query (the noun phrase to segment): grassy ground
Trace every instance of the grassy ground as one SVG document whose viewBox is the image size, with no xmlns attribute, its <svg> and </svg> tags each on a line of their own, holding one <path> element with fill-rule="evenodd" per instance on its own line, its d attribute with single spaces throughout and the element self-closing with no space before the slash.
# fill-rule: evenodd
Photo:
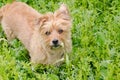
<svg viewBox="0 0 120 80">
<path fill-rule="evenodd" d="M 58 67 L 51 66 L 35 65 L 35 66 L 30 64 L 29 58 L 27 52 L 22 44 L 17 40 L 12 41 L 10 45 L 6 39 L 4 32 L 3 33 L 1 26 L 0 29 L 0 80 L 120 80 L 120 1 L 118 0 L 50 0 L 52 1 L 46 0 L 18 0 L 25 2 L 40 12 L 43 13 L 56 10 L 59 6 L 59 4 L 63 3 L 63 2 L 68 5 L 72 18 L 73 22 L 72 33 L 73 46 L 73 50 L 69 57 L 69 59 L 66 59 L 66 63 L 65 63 Z M 9 1 L 4 0 L 0 0 L 0 6 L 1 6 L 7 3 Z"/>
</svg>

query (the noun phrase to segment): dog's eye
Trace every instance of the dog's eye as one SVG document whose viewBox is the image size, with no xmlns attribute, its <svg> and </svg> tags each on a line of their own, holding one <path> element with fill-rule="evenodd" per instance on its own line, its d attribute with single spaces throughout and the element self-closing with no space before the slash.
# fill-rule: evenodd
<svg viewBox="0 0 120 80">
<path fill-rule="evenodd" d="M 47 35 L 50 35 L 52 33 L 48 31 L 44 33 Z"/>
<path fill-rule="evenodd" d="M 64 30 L 60 29 L 58 30 L 59 34 L 63 33 L 63 31 Z"/>
</svg>

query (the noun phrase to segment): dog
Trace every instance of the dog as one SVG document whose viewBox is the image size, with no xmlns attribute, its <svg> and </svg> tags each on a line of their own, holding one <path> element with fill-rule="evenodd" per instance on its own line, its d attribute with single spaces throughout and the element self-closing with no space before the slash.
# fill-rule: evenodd
<svg viewBox="0 0 120 80">
<path fill-rule="evenodd" d="M 71 31 L 71 27 L 72 23 L 70 16 L 69 11 L 66 5 L 65 4 L 61 4 L 60 8 L 54 12 L 49 12 L 45 14 L 41 14 L 34 9 L 28 5 L 22 2 L 17 2 L 15 1 L 10 4 L 6 4 L 6 5 L 0 8 L 0 21 L 3 29 L 5 33 L 8 40 L 9 41 L 10 41 L 16 38 L 20 40 L 27 50 L 28 50 L 30 57 L 32 63 L 40 64 L 44 64 L 48 65 L 52 64 L 54 65 L 60 63 L 64 61 L 64 57 L 66 53 L 70 53 L 72 49 Z"/>
</svg>

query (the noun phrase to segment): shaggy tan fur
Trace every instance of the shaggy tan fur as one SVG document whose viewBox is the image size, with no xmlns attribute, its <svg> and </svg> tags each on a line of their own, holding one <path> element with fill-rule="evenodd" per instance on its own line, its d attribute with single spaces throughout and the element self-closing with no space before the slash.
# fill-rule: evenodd
<svg viewBox="0 0 120 80">
<path fill-rule="evenodd" d="M 41 14 L 26 4 L 21 2 L 13 2 L 12 4 L 8 4 L 4 6 L 0 9 L 0 19 L 3 29 L 5 32 L 8 40 L 13 40 L 11 39 L 17 38 L 22 42 L 29 52 L 31 59 L 32 63 L 51 64 L 55 64 L 60 62 L 63 58 L 65 53 L 69 53 L 70 52 L 72 48 L 71 35 L 70 28 L 71 30 L 71 21 L 67 7 L 63 4 L 62 4 L 58 10 L 53 13 Z M 57 40 L 57 44 L 57 45 L 53 43 L 56 43 L 55 40 Z"/>
</svg>

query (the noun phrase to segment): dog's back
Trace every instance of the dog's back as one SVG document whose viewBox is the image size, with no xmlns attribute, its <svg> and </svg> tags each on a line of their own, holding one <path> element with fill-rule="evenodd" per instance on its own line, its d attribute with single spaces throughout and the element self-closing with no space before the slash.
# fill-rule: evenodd
<svg viewBox="0 0 120 80">
<path fill-rule="evenodd" d="M 2 25 L 3 30 L 4 30 L 8 40 L 11 40 L 15 38 L 15 37 L 22 41 L 26 46 L 27 49 L 29 47 L 29 43 L 28 41 L 32 34 L 32 32 L 34 29 L 33 30 L 34 26 L 34 20 L 40 16 L 40 14 L 35 10 L 31 7 L 25 4 L 26 3 L 18 2 L 14 2 L 10 4 L 7 4 L 0 9 L 0 22 Z"/>
</svg>

